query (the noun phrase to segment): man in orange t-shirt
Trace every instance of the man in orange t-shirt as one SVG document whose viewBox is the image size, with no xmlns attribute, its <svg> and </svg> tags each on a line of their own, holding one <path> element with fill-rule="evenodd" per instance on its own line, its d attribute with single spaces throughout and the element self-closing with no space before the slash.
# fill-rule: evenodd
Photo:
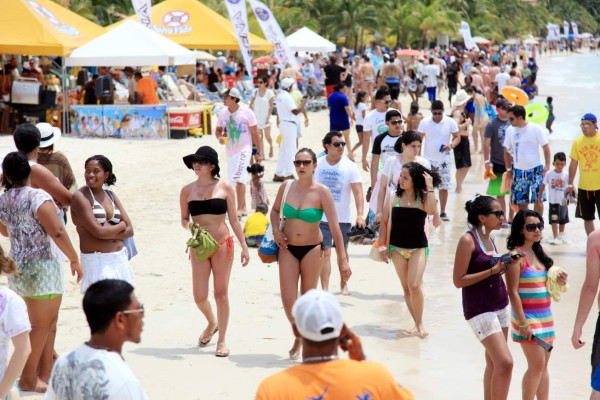
<svg viewBox="0 0 600 400">
<path fill-rule="evenodd" d="M 292 311 L 295 320 L 292 327 L 296 336 L 301 338 L 303 349 L 303 363 L 289 368 L 267 378 L 259 385 L 255 400 L 336 399 L 414 400 L 410 391 L 398 385 L 388 370 L 382 364 L 366 361 L 359 338 L 343 324 L 341 305 L 332 294 L 316 289 L 312 289 L 299 298 L 294 305 Z M 350 360 L 338 360 L 338 346 L 349 353 Z"/>
<path fill-rule="evenodd" d="M 136 91 L 137 103 L 146 104 L 144 105 L 160 104 L 159 99 L 156 91 L 157 87 L 155 82 L 149 78 L 143 77 L 140 72 L 136 72 L 134 75 L 136 82 Z"/>
</svg>

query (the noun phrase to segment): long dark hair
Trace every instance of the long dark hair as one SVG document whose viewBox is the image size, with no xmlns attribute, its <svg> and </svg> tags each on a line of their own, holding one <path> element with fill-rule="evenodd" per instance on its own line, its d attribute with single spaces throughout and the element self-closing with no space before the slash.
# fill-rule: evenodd
<svg viewBox="0 0 600 400">
<path fill-rule="evenodd" d="M 542 216 L 534 210 L 520 210 L 514 217 L 511 226 L 511 232 L 507 239 L 507 249 L 512 250 L 523 245 L 525 239 L 522 231 L 525 226 L 525 222 L 528 217 L 537 217 L 542 224 L 544 222 Z M 544 251 L 540 242 L 535 242 L 532 247 L 535 255 L 545 267 L 547 269 L 553 266 L 553 259 L 548 256 Z"/>
<path fill-rule="evenodd" d="M 365 97 L 366 97 L 366 92 L 364 91 L 358 91 L 357 96 L 356 94 L 355 106 L 358 106 L 360 102 L 363 102 Z"/>
<path fill-rule="evenodd" d="M 441 178 L 437 171 L 428 169 L 416 162 L 410 162 L 406 164 L 401 168 L 408 170 L 410 175 L 413 182 L 414 189 L 415 195 L 424 201 L 426 197 L 427 193 L 427 189 L 425 181 L 423 174 L 425 172 L 429 174 L 433 179 L 433 188 L 438 187 L 441 183 Z M 397 185 L 396 196 L 401 197 L 404 191 L 400 186 L 399 181 Z"/>
</svg>

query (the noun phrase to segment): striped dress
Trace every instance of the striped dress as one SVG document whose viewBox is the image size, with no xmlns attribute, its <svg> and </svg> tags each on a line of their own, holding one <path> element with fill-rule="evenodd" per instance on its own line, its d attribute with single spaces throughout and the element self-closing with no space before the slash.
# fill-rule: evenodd
<svg viewBox="0 0 600 400">
<path fill-rule="evenodd" d="M 555 336 L 553 317 L 551 310 L 551 298 L 549 293 L 546 288 L 547 270 L 539 271 L 532 268 L 526 259 L 524 259 L 524 266 L 520 275 L 518 292 L 520 297 L 524 313 L 534 335 L 550 343 L 554 342 Z M 513 309 L 511 320 L 513 341 L 521 343 L 536 343 L 519 334 L 518 321 Z"/>
</svg>

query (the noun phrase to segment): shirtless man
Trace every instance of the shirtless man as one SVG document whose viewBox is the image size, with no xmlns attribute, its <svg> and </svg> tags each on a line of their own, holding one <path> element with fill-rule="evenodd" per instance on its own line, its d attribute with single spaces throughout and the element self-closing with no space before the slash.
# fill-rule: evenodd
<svg viewBox="0 0 600 400">
<path fill-rule="evenodd" d="M 472 133 L 474 145 L 474 150 L 477 152 L 482 152 L 484 137 L 483 137 L 485 126 L 487 123 L 487 115 L 484 115 L 485 100 L 484 96 L 476 92 L 475 87 L 471 87 L 466 89 L 467 94 L 473 98 L 473 105 L 475 109 L 473 123 L 473 128 Z M 481 137 L 481 149 L 479 146 L 479 140 Z"/>
<path fill-rule="evenodd" d="M 589 235 L 587 240 L 586 263 L 586 276 L 581 290 L 578 308 L 571 340 L 574 348 L 579 349 L 587 344 L 581 340 L 583 327 L 591 310 L 594 300 L 598 291 L 600 280 L 600 231 L 594 231 Z M 591 380 L 592 392 L 590 396 L 590 400 L 600 400 L 600 359 L 600 320 L 597 324 L 592 345 L 592 375 Z M 598 302 L 600 306 L 600 297 Z"/>
<path fill-rule="evenodd" d="M 471 86 L 473 86 L 478 92 L 483 93 L 484 91 L 484 84 L 483 79 L 479 72 L 479 71 L 476 67 L 472 67 L 469 73 L 472 79 L 472 83 Z"/>
<path fill-rule="evenodd" d="M 400 83 L 402 79 L 402 71 L 393 61 L 389 61 L 382 66 L 381 74 L 385 84 L 388 86 L 392 100 L 397 104 L 392 103 L 392 107 L 400 110 L 400 102 L 397 101 L 399 96 L 400 90 Z"/>
<path fill-rule="evenodd" d="M 301 80 L 302 76 L 301 73 L 294 68 L 292 67 L 290 63 L 285 64 L 285 69 L 281 72 L 280 77 L 280 81 L 284 81 L 282 80 L 289 77 L 293 79 L 295 83 L 299 77 Z"/>
<path fill-rule="evenodd" d="M 361 89 L 367 93 L 367 97 L 372 104 L 372 95 L 374 90 L 375 84 L 375 78 L 376 76 L 375 69 L 369 57 L 365 54 L 363 57 L 363 63 L 360 69 L 360 75 L 362 78 Z"/>
<path fill-rule="evenodd" d="M 513 69 L 509 72 L 510 78 L 507 80 L 506 85 L 507 86 L 521 87 L 521 81 L 519 77 L 517 76 L 517 72 Z"/>
</svg>

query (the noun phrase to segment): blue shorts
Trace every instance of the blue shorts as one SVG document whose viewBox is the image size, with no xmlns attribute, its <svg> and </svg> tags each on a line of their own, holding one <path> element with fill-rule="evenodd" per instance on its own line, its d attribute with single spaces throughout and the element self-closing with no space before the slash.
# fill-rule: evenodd
<svg viewBox="0 0 600 400">
<path fill-rule="evenodd" d="M 600 313 L 597 322 L 592 347 L 592 351 L 591 360 L 592 366 L 591 385 L 594 391 L 600 391 Z"/>
<path fill-rule="evenodd" d="M 331 231 L 328 222 L 320 222 L 319 226 L 323 236 L 323 240 L 321 244 L 323 249 L 326 249 L 334 247 L 333 239 Z M 348 233 L 350 230 L 352 223 L 338 223 L 343 237 L 344 245 L 345 249 L 347 249 L 349 240 Z"/>
<path fill-rule="evenodd" d="M 539 166 L 526 170 L 513 169 L 513 177 L 511 185 L 511 204 L 516 205 L 523 205 L 536 202 L 538 198 L 538 192 L 543 180 L 543 174 L 542 172 L 543 168 L 540 164 Z M 546 197 L 544 192 L 542 200 L 545 201 Z"/>
<path fill-rule="evenodd" d="M 428 99 L 433 102 L 434 101 L 436 100 L 436 93 L 437 87 L 427 87 Z"/>
<path fill-rule="evenodd" d="M 349 130 L 350 128 L 350 122 L 348 118 L 343 119 L 342 117 L 341 119 L 331 120 L 330 121 L 330 131 L 340 131 Z"/>
</svg>

